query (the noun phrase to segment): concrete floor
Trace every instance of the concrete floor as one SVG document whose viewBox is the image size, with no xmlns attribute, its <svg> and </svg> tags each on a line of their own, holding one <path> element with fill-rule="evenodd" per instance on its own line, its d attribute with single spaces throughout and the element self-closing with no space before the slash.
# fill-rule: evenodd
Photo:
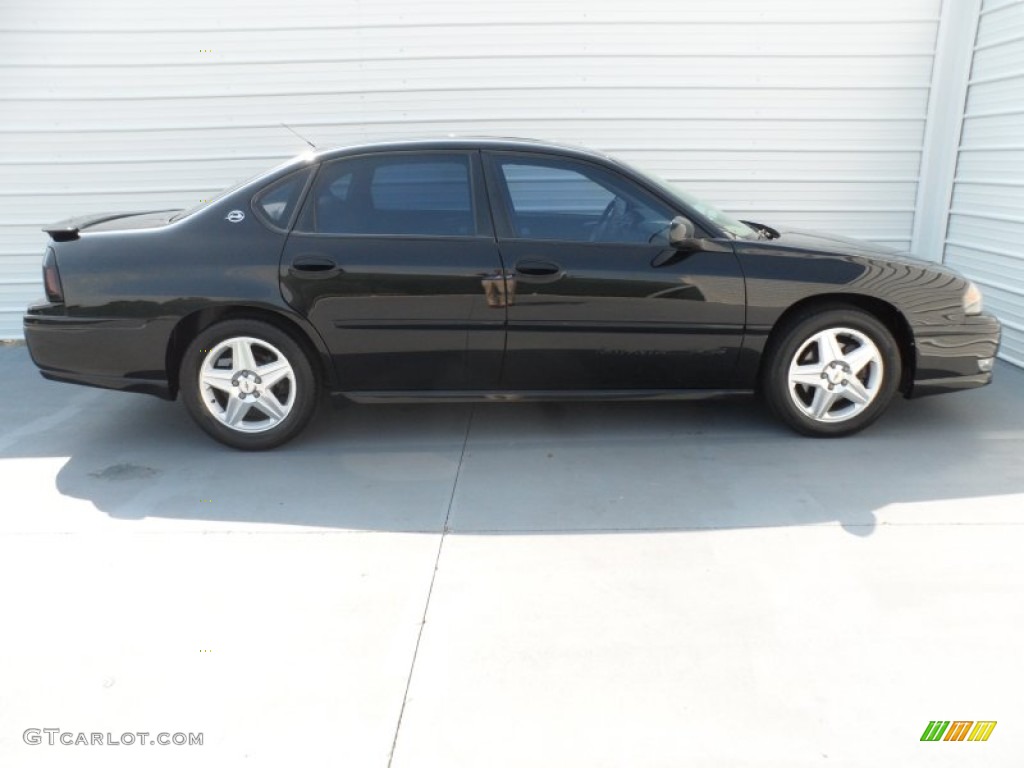
<svg viewBox="0 0 1024 768">
<path fill-rule="evenodd" d="M 987 390 L 895 404 L 882 422 L 860 436 L 834 442 L 803 439 L 776 425 L 755 402 L 638 404 L 325 407 L 303 437 L 273 453 L 245 454 L 218 446 L 193 426 L 180 403 L 44 382 L 22 346 L 0 350 L 0 766 L 329 766 L 482 768 L 644 766 L 1021 766 L 1024 743 L 1024 372 L 1002 365 Z M 78 733 L 203 732 L 204 746 L 28 746 L 21 736 L 29 727 Z M 999 721 L 988 743 L 921 743 L 921 733 L 932 719 Z"/>
</svg>

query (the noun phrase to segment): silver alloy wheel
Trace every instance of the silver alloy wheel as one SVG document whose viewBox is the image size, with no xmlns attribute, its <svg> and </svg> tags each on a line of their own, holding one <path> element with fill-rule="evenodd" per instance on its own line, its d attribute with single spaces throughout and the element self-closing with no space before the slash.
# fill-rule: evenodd
<svg viewBox="0 0 1024 768">
<path fill-rule="evenodd" d="M 199 372 L 199 390 L 205 407 L 223 425 L 238 432 L 251 433 L 265 432 L 279 425 L 291 412 L 296 396 L 296 377 L 291 365 L 283 354 L 269 342 L 253 337 L 241 336 L 223 340 L 204 355 Z"/>
<path fill-rule="evenodd" d="M 823 330 L 807 338 L 797 350 L 790 363 L 788 375 L 788 391 L 792 401 L 801 413 L 818 422 L 833 423 L 846 421 L 857 416 L 870 406 L 880 391 L 885 373 L 882 356 L 876 344 L 863 332 L 849 328 L 838 327 Z"/>
</svg>

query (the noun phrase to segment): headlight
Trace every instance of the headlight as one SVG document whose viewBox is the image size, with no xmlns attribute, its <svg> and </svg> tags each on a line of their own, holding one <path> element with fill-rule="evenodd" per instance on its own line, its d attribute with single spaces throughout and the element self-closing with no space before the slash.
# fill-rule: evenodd
<svg viewBox="0 0 1024 768">
<path fill-rule="evenodd" d="M 981 291 L 973 282 L 969 281 L 966 289 L 963 295 L 963 308 L 966 315 L 976 315 L 982 312 L 983 299 Z"/>
</svg>

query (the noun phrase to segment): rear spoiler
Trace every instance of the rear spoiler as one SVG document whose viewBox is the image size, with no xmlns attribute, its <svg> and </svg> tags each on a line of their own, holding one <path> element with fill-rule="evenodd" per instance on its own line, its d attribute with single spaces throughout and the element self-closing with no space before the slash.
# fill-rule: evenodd
<svg viewBox="0 0 1024 768">
<path fill-rule="evenodd" d="M 64 242 L 78 239 L 80 231 L 97 224 L 121 218 L 147 213 L 154 213 L 160 211 L 135 211 L 95 214 L 70 218 L 42 228 L 55 242 Z"/>
</svg>

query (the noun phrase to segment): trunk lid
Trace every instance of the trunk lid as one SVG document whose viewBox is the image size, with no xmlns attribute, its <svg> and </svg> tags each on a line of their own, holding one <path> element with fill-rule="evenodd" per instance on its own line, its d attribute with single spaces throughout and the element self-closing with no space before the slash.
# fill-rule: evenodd
<svg viewBox="0 0 1024 768">
<path fill-rule="evenodd" d="M 144 229 L 165 226 L 179 209 L 167 210 L 92 214 L 66 219 L 42 228 L 55 242 L 63 242 L 78 239 L 80 232 L 87 230 L 91 232 L 100 231 Z"/>
</svg>

